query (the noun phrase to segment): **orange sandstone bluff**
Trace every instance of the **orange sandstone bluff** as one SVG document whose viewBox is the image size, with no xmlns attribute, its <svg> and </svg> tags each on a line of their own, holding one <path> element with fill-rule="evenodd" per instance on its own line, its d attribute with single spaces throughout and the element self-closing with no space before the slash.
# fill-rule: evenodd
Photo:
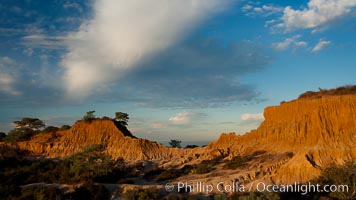
<svg viewBox="0 0 356 200">
<path fill-rule="evenodd" d="M 274 163 L 262 179 L 263 180 L 270 180 L 275 183 L 280 183 L 305 182 L 320 174 L 320 169 L 327 166 L 332 163 L 342 164 L 347 161 L 350 161 L 356 158 L 356 95 L 341 95 L 339 96 L 327 96 L 319 98 L 309 99 L 300 99 L 285 103 L 279 106 L 275 106 L 267 107 L 264 112 L 265 120 L 257 129 L 243 135 L 227 134 L 222 134 L 217 141 L 210 144 L 206 149 L 217 149 L 221 152 L 227 154 L 239 155 L 249 154 L 257 150 L 264 150 L 271 154 L 281 155 L 291 154 Z M 262 170 L 256 169 L 256 171 L 251 170 L 251 177 L 255 177 Z M 262 164 L 261 169 L 266 168 Z"/>
<path fill-rule="evenodd" d="M 97 119 L 90 122 L 78 121 L 70 129 L 63 131 L 59 131 L 55 133 L 49 133 L 39 134 L 31 138 L 31 141 L 18 142 L 14 145 L 10 146 L 14 149 L 20 151 L 20 150 L 29 151 L 34 156 L 54 158 L 60 158 L 72 155 L 81 151 L 88 145 L 106 143 L 106 149 L 105 153 L 110 154 L 114 159 L 123 158 L 126 160 L 153 160 L 169 158 L 178 153 L 182 153 L 181 149 L 175 148 L 169 148 L 154 142 L 144 139 L 134 137 L 125 127 L 114 121 L 109 119 L 105 120 L 101 119 Z"/>
<path fill-rule="evenodd" d="M 285 184 L 297 182 L 305 182 L 319 175 L 321 169 L 332 163 L 342 164 L 345 162 L 356 158 L 356 95 L 339 95 L 337 96 L 324 96 L 317 98 L 307 98 L 290 101 L 277 106 L 267 107 L 264 112 L 265 120 L 257 129 L 243 135 L 229 134 L 222 134 L 217 141 L 210 143 L 206 148 L 185 149 L 169 148 L 148 140 L 134 137 L 126 128 L 111 120 L 95 120 L 91 123 L 77 122 L 71 129 L 54 133 L 40 134 L 35 136 L 29 141 L 12 144 L 0 144 L 0 149 L 3 155 L 15 154 L 22 150 L 29 151 L 32 155 L 52 158 L 68 156 L 80 151 L 87 145 L 107 142 L 106 152 L 114 158 L 123 158 L 130 161 L 145 160 L 151 160 L 158 163 L 165 168 L 174 165 L 196 164 L 203 160 L 216 158 L 229 159 L 237 155 L 251 155 L 257 152 L 263 152 L 256 159 L 249 162 L 249 166 L 245 169 L 232 171 L 223 171 L 225 179 L 247 184 L 259 181 L 271 182 L 277 184 Z M 200 181 L 205 177 L 199 177 Z"/>
</svg>

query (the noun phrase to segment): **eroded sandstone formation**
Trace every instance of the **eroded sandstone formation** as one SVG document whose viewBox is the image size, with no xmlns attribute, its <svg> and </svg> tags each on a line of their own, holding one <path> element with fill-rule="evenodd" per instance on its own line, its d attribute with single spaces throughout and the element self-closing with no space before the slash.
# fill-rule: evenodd
<svg viewBox="0 0 356 200">
<path fill-rule="evenodd" d="M 332 96 L 310 99 L 301 99 L 281 104 L 283 105 L 267 107 L 264 112 L 265 119 L 257 129 L 243 135 L 227 134 L 223 134 L 216 142 L 212 142 L 207 148 L 234 155 L 242 155 L 251 153 L 257 150 L 264 150 L 272 154 L 279 154 L 285 152 L 289 152 L 293 153 L 293 157 L 286 161 L 281 165 L 275 168 L 273 172 L 266 175 L 270 177 L 273 182 L 282 183 L 294 181 L 303 182 L 318 175 L 321 168 L 325 167 L 332 163 L 342 164 L 356 158 L 356 95 L 342 95 L 338 96 Z"/>
<path fill-rule="evenodd" d="M 229 179 L 247 183 L 252 183 L 256 181 L 263 181 L 277 183 L 305 182 L 319 175 L 321 169 L 331 163 L 343 164 L 345 162 L 356 158 L 356 95 L 341 95 L 307 99 L 300 99 L 284 103 L 278 106 L 267 107 L 264 112 L 265 120 L 257 129 L 243 135 L 229 134 L 222 134 L 218 140 L 203 148 L 186 149 L 170 148 L 148 140 L 134 137 L 125 127 L 112 120 L 95 120 L 89 123 L 81 121 L 74 124 L 72 128 L 67 130 L 36 135 L 31 140 L 14 144 L 0 144 L 1 155 L 7 155 L 30 152 L 34 156 L 40 156 L 54 158 L 61 158 L 79 152 L 88 145 L 106 143 L 106 152 L 116 159 L 121 157 L 128 161 L 143 160 L 153 160 L 165 167 L 176 165 L 193 164 L 203 160 L 219 157 L 229 159 L 237 155 L 250 155 L 258 151 L 267 152 L 256 160 L 249 162 L 250 166 L 246 169 L 225 176 Z"/>
<path fill-rule="evenodd" d="M 134 137 L 125 127 L 114 121 L 109 119 L 104 120 L 98 119 L 91 122 L 78 121 L 74 124 L 71 129 L 55 132 L 57 133 L 45 133 L 34 136 L 30 141 L 18 142 L 15 144 L 1 144 L 4 146 L 10 147 L 14 150 L 20 151 L 20 150 L 29 152 L 34 156 L 40 156 L 54 158 L 62 158 L 79 152 L 89 145 L 106 143 L 106 149 L 105 153 L 110 154 L 114 159 L 121 158 L 132 161 L 133 160 L 146 160 L 169 159 L 176 155 L 185 155 L 185 152 L 190 152 L 190 150 L 183 150 L 176 148 L 169 148 L 155 142 L 144 139 Z"/>
</svg>

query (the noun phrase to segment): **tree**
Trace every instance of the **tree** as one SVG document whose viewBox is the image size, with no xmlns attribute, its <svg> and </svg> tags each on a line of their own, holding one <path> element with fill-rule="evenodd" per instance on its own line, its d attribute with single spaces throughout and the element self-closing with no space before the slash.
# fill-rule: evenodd
<svg viewBox="0 0 356 200">
<path fill-rule="evenodd" d="M 115 112 L 115 120 L 116 120 L 122 124 L 123 125 L 127 125 L 129 119 L 129 115 L 127 113 L 121 112 Z"/>
<path fill-rule="evenodd" d="M 14 121 L 16 128 L 21 129 L 28 128 L 34 130 L 38 130 L 45 127 L 45 126 L 44 122 L 37 118 L 33 118 L 25 117 L 24 119 L 23 117 L 21 121 Z"/>
<path fill-rule="evenodd" d="M 3 140 L 5 142 L 15 142 L 22 141 L 30 139 L 33 135 L 40 133 L 40 129 L 44 128 L 45 126 L 44 122 L 37 118 L 32 118 L 26 117 L 19 121 L 14 121 L 15 127 L 16 125 L 15 129 L 10 130 L 7 135 Z"/>
<path fill-rule="evenodd" d="M 172 140 L 169 142 L 169 145 L 174 148 L 181 148 L 181 141 L 179 140 L 174 140 L 176 139 Z"/>
<path fill-rule="evenodd" d="M 85 112 L 87 113 L 83 116 L 83 120 L 89 122 L 95 119 L 94 111 L 95 113 L 94 109 L 93 111 L 91 111 Z"/>
<path fill-rule="evenodd" d="M 11 143 L 16 142 L 29 140 L 31 137 L 39 133 L 39 131 L 35 131 L 27 128 L 20 129 L 22 128 L 16 128 L 11 130 L 10 130 L 5 138 L 3 138 L 4 143 L 5 142 L 9 142 Z"/>
</svg>

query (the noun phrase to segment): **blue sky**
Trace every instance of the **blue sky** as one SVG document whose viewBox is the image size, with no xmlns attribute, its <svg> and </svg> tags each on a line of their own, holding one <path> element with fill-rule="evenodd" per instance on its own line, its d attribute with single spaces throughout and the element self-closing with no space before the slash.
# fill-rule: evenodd
<svg viewBox="0 0 356 200">
<path fill-rule="evenodd" d="M 215 0 L 159 0 L 153 1 L 131 0 L 92 0 L 88 1 L 70 0 L 55 0 L 51 1 L 37 0 L 2 0 L 0 6 L 0 130 L 7 132 L 12 127 L 11 122 L 24 117 L 37 117 L 45 121 L 47 125 L 71 124 L 89 110 L 95 110 L 97 116 L 113 116 L 116 111 L 128 112 L 130 116 L 129 128 L 136 136 L 158 141 L 177 139 L 185 141 L 213 141 L 223 132 L 243 133 L 256 128 L 263 119 L 263 111 L 266 106 L 276 105 L 280 102 L 297 98 L 300 93 L 320 88 L 331 88 L 348 84 L 355 84 L 356 64 L 355 52 L 356 28 L 356 2 L 340 0 L 273 1 Z"/>
</svg>

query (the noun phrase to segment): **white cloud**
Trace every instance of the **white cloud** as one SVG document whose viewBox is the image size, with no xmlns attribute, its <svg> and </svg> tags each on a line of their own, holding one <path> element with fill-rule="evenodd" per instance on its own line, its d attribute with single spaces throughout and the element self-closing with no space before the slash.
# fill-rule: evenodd
<svg viewBox="0 0 356 200">
<path fill-rule="evenodd" d="M 48 36 L 41 34 L 31 34 L 22 38 L 23 42 L 21 43 L 31 48 L 35 48 L 52 49 L 61 49 L 65 48 L 66 43 L 69 43 L 70 38 L 61 36 Z"/>
<path fill-rule="evenodd" d="M 271 14 L 278 13 L 284 10 L 283 9 L 283 8 L 278 6 L 268 5 L 263 5 L 262 8 L 263 10 Z"/>
<path fill-rule="evenodd" d="M 23 54 L 24 54 L 30 57 L 32 56 L 34 52 L 32 48 L 27 48 L 23 50 Z"/>
<path fill-rule="evenodd" d="M 182 113 L 178 113 L 176 116 L 169 118 L 169 121 L 174 124 L 186 124 L 190 123 L 191 118 L 192 114 L 193 113 L 187 112 L 180 112 Z"/>
<path fill-rule="evenodd" d="M 70 3 L 72 2 L 68 2 L 64 4 L 63 3 L 63 8 L 68 9 L 74 9 L 81 13 L 83 12 L 83 8 L 77 3 L 74 2 Z"/>
<path fill-rule="evenodd" d="M 284 41 L 276 43 L 273 43 L 272 46 L 276 51 L 283 51 L 291 47 L 292 48 L 303 47 L 307 46 L 307 42 L 303 41 L 299 41 L 300 35 L 296 35 L 290 38 L 286 38 Z"/>
<path fill-rule="evenodd" d="M 167 127 L 166 126 L 166 125 L 162 123 L 153 123 L 151 126 L 151 128 L 155 129 L 159 129 Z"/>
<path fill-rule="evenodd" d="M 314 47 L 312 50 L 313 52 L 317 52 L 322 50 L 326 47 L 330 45 L 331 42 L 329 41 L 323 40 L 321 39 Z"/>
<path fill-rule="evenodd" d="M 18 64 L 13 60 L 7 57 L 0 57 L 0 92 L 3 92 L 12 95 L 16 96 L 21 94 L 20 92 L 16 90 L 14 86 L 16 82 L 17 78 L 16 68 L 18 67 Z"/>
<path fill-rule="evenodd" d="M 130 132 L 135 133 L 143 132 L 145 130 L 143 128 L 135 127 L 130 127 L 129 130 L 130 128 Z"/>
<path fill-rule="evenodd" d="M 295 42 L 295 45 L 298 47 L 306 47 L 307 46 L 307 42 L 303 41 L 297 41 L 299 42 Z"/>
<path fill-rule="evenodd" d="M 214 0 L 187 0 L 183 1 L 177 0 L 157 0 L 153 2 L 149 1 L 133 0 L 128 1 L 124 0 L 96 0 L 94 4 L 94 13 L 93 18 L 82 23 L 78 31 L 67 36 L 75 41 L 68 42 L 67 45 L 69 51 L 64 57 L 61 63 L 65 70 L 63 79 L 68 96 L 83 97 L 90 95 L 96 87 L 100 87 L 101 84 L 105 84 L 115 81 L 125 74 L 126 70 L 130 69 L 144 60 L 169 47 L 174 44 L 185 35 L 200 22 L 211 14 L 222 9 L 228 1 Z"/>
<path fill-rule="evenodd" d="M 277 20 L 274 19 L 266 21 L 264 27 L 268 27 L 274 24 L 276 21 Z"/>
<path fill-rule="evenodd" d="M 352 9 L 356 6 L 356 0 L 309 0 L 308 7 L 302 10 L 295 10 L 289 6 L 284 9 L 284 13 L 281 19 L 284 22 L 280 24 L 279 27 L 283 27 L 287 31 L 291 31 L 299 29 L 317 28 L 319 27 L 326 26 L 330 23 L 337 19 L 345 16 L 351 13 Z"/>
<path fill-rule="evenodd" d="M 248 4 L 247 4 L 242 7 L 242 11 L 246 12 L 252 10 L 253 8 L 254 7 Z"/>
<path fill-rule="evenodd" d="M 5 73 L 1 73 L 0 76 L 0 91 L 8 93 L 14 95 L 18 95 L 19 93 L 14 89 L 12 85 L 14 84 L 15 80 L 11 75 Z"/>
<path fill-rule="evenodd" d="M 263 120 L 264 118 L 263 113 L 259 113 L 255 114 L 245 113 L 246 114 L 242 114 L 241 117 L 242 120 Z"/>
<path fill-rule="evenodd" d="M 274 43 L 272 44 L 275 50 L 280 51 L 286 50 L 294 41 L 294 39 L 292 38 L 288 38 L 283 41 L 284 42 Z"/>
<path fill-rule="evenodd" d="M 185 124 L 189 124 L 193 121 L 196 121 L 202 119 L 206 115 L 202 113 L 188 112 L 184 111 L 186 112 L 182 112 L 178 113 L 173 117 L 169 118 L 169 120 L 172 124 L 181 125 Z"/>
<path fill-rule="evenodd" d="M 283 7 L 272 5 L 261 5 L 263 6 L 257 5 L 260 3 L 256 3 L 250 2 L 250 4 L 247 4 L 242 7 L 242 11 L 246 13 L 246 15 L 251 16 L 263 16 L 265 17 L 279 13 L 280 13 L 283 11 Z"/>
</svg>

